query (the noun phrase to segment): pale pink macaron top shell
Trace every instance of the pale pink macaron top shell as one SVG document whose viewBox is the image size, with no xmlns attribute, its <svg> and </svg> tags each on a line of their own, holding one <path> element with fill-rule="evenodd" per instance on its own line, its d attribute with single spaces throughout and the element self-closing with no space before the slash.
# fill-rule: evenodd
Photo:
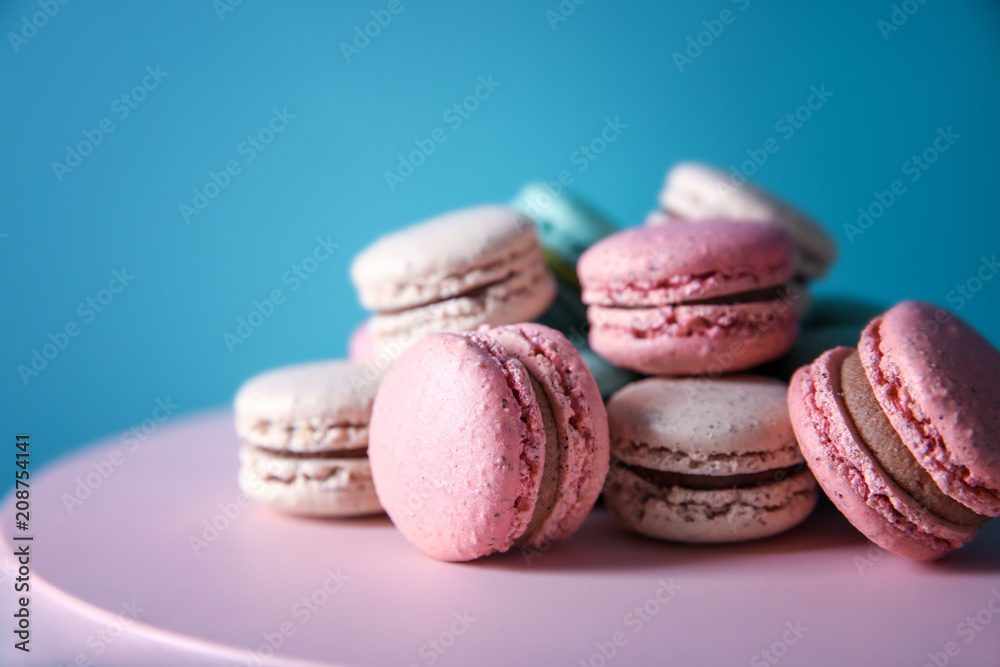
<svg viewBox="0 0 1000 667">
<path fill-rule="evenodd" d="M 955 524 L 931 513 L 897 484 L 883 469 L 864 444 L 848 416 L 841 392 L 840 370 L 845 359 L 855 351 L 851 348 L 839 347 L 822 354 L 814 363 L 796 370 L 789 387 L 789 412 L 803 455 L 820 485 L 838 508 L 853 525 L 876 544 L 897 554 L 919 560 L 936 559 L 969 542 L 977 531 L 976 527 Z"/>
<path fill-rule="evenodd" d="M 981 514 L 993 517 L 1000 516 L 1000 353 L 986 339 L 957 317 L 928 303 L 910 301 L 901 303 L 871 322 L 862 333 L 859 354 L 878 401 L 904 443 L 944 493 Z"/>
<path fill-rule="evenodd" d="M 720 219 L 709 222 L 676 221 L 666 225 L 636 227 L 609 236 L 588 249 L 580 258 L 577 269 L 583 288 L 583 301 L 588 304 L 625 307 L 652 306 L 689 302 L 780 285 L 788 281 L 794 273 L 794 244 L 787 232 L 774 225 Z"/>
<path fill-rule="evenodd" d="M 509 548 L 530 522 L 541 479 L 541 464 L 544 453 L 544 427 L 527 371 L 518 360 L 505 360 L 501 350 L 491 349 L 465 335 L 442 333 L 423 338 L 397 360 L 387 373 L 376 398 L 370 426 L 368 451 L 377 495 L 390 518 L 411 543 L 428 555 L 439 560 L 464 561 Z"/>
</svg>

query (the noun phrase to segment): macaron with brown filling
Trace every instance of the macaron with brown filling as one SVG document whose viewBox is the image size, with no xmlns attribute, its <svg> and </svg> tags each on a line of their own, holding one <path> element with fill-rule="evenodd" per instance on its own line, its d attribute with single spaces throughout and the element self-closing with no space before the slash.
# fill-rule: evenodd
<svg viewBox="0 0 1000 667">
<path fill-rule="evenodd" d="M 339 359 L 284 367 L 255 376 L 242 386 L 235 399 L 236 429 L 241 439 L 239 483 L 245 493 L 258 502 L 279 511 L 295 514 L 331 517 L 348 517 L 381 513 L 382 509 L 375 493 L 367 454 L 369 421 L 381 374 L 372 368 Z"/>
<path fill-rule="evenodd" d="M 1000 370 L 1000 352 L 956 315 L 927 303 L 907 301 L 874 318 L 863 331 L 857 348 L 836 347 L 797 371 L 790 385 L 789 404 L 793 424 L 807 461 L 822 488 L 851 523 L 876 544 L 899 555 L 920 560 L 936 559 L 970 542 L 984 520 L 1000 515 Z"/>
<path fill-rule="evenodd" d="M 603 493 L 607 506 L 625 527 L 654 538 L 693 543 L 726 543 L 763 538 L 786 531 L 807 518 L 817 501 L 816 484 L 801 455 L 787 411 L 786 385 L 779 380 L 751 375 L 736 375 L 714 380 L 694 378 L 651 378 L 630 384 L 615 394 L 607 404 L 613 464 Z"/>
</svg>

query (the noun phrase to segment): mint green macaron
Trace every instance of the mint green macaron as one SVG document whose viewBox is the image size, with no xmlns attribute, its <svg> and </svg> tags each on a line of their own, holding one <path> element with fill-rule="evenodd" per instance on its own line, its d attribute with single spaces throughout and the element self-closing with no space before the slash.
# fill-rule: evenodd
<svg viewBox="0 0 1000 667">
<path fill-rule="evenodd" d="M 578 282 L 575 270 L 576 263 L 582 253 L 594 243 L 618 230 L 616 226 L 588 204 L 570 195 L 563 189 L 558 190 L 544 183 L 529 183 L 523 187 L 508 205 L 535 222 L 538 232 L 539 239 L 546 252 L 546 260 L 555 275 L 562 281 L 578 289 Z"/>
</svg>

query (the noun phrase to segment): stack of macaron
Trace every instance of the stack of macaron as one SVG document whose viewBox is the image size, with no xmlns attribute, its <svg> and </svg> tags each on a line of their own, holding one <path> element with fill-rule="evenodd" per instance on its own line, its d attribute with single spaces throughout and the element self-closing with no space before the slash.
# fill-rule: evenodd
<svg viewBox="0 0 1000 667">
<path fill-rule="evenodd" d="M 591 348 L 613 363 L 655 377 L 625 386 L 609 399 L 612 470 L 604 490 L 608 508 L 626 527 L 651 537 L 686 542 L 732 542 L 774 535 L 802 522 L 817 503 L 816 483 L 803 460 L 789 419 L 784 382 L 745 372 L 783 357 L 792 349 L 799 334 L 807 281 L 823 276 L 835 254 L 834 244 L 822 227 L 777 198 L 748 184 L 735 188 L 723 172 L 696 163 L 681 163 L 669 171 L 659 201 L 661 208 L 647 216 L 646 224 L 606 238 L 584 253 L 577 268 L 589 316 Z"/>
<path fill-rule="evenodd" d="M 855 526 L 875 542 L 900 555 L 920 559 L 937 558 L 969 542 L 982 522 L 1000 514 L 1000 352 L 956 316 L 928 305 L 908 301 L 888 311 L 861 301 L 817 299 L 806 317 L 809 283 L 825 275 L 837 251 L 822 227 L 776 197 L 706 166 L 686 163 L 669 172 L 658 210 L 639 226 L 622 231 L 584 202 L 544 184 L 528 184 L 508 206 L 483 206 L 455 211 L 381 237 L 355 257 L 350 274 L 362 304 L 373 312 L 350 336 L 348 358 L 277 369 L 247 381 L 236 397 L 237 430 L 242 439 L 240 483 L 249 495 L 280 512 L 344 518 L 384 511 L 413 546 L 434 559 L 460 562 L 512 550 L 543 550 L 577 531 L 603 491 L 607 507 L 626 529 L 667 542 L 724 543 L 771 537 L 802 523 L 816 506 L 820 487 Z M 804 319 L 809 345 L 796 344 Z"/>
<path fill-rule="evenodd" d="M 373 403 L 381 375 L 365 376 L 365 368 L 346 361 L 334 360 L 279 368 L 256 376 L 241 386 L 235 400 L 236 430 L 241 439 L 239 484 L 248 496 L 265 505 L 292 514 L 335 517 L 358 516 L 382 512 L 374 488 L 367 454 L 369 422 Z"/>
</svg>

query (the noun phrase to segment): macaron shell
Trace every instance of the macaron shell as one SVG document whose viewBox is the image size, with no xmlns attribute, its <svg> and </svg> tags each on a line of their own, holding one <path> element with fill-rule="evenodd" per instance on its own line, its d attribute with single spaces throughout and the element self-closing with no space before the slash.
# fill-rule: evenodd
<svg viewBox="0 0 1000 667">
<path fill-rule="evenodd" d="M 993 517 L 1000 516 L 1000 353 L 984 338 L 959 318 L 930 304 L 910 301 L 901 303 L 870 323 L 862 334 L 858 350 L 877 399 L 904 443 L 945 494 L 983 515 Z"/>
<path fill-rule="evenodd" d="M 364 457 L 338 459 L 332 458 L 288 458 L 245 444 L 240 450 L 241 467 L 238 477 L 240 488 L 252 499 L 275 510 L 293 514 L 337 518 L 381 514 L 382 510 L 375 492 L 368 459 Z"/>
<path fill-rule="evenodd" d="M 526 323 L 495 328 L 484 331 L 485 335 L 498 342 L 509 355 L 519 360 L 531 375 L 544 389 L 556 421 L 560 441 L 561 459 L 560 483 L 556 503 L 548 517 L 535 534 L 528 537 L 527 546 L 540 546 L 569 536 L 580 527 L 601 492 L 609 465 L 609 443 L 607 414 L 597 385 L 591 373 L 571 343 L 559 332 L 539 324 Z"/>
<path fill-rule="evenodd" d="M 591 247 L 581 256 L 577 270 L 583 290 L 582 299 L 586 304 L 625 307 L 659 306 L 707 299 L 782 285 L 793 276 L 793 247 L 792 239 L 778 226 L 726 220 L 700 222 L 678 221 L 664 225 L 635 227 L 610 236 Z"/>
<path fill-rule="evenodd" d="M 556 282 L 543 264 L 539 263 L 530 271 L 513 274 L 507 279 L 480 290 L 476 294 L 457 297 L 391 314 L 376 314 L 369 320 L 377 354 L 387 353 L 393 358 L 419 340 L 434 333 L 445 332 L 457 332 L 473 330 L 484 324 L 501 325 L 534 319 L 545 312 L 555 297 Z"/>
<path fill-rule="evenodd" d="M 541 244 L 571 266 L 575 265 L 583 251 L 604 237 L 617 231 L 617 227 L 588 204 L 564 192 L 556 193 L 546 185 L 541 183 L 529 183 L 523 187 L 509 205 L 535 222 Z"/>
<path fill-rule="evenodd" d="M 793 307 L 778 299 L 772 302 L 758 302 L 727 305 L 718 304 L 667 306 L 656 308 L 607 308 L 592 305 L 588 311 L 590 324 L 589 341 L 592 350 L 614 365 L 652 375 L 671 375 L 720 374 L 745 370 L 779 357 L 791 348 L 798 334 L 798 317 Z"/>
<path fill-rule="evenodd" d="M 836 256 L 837 248 L 835 241 L 822 226 L 794 207 L 746 181 L 738 186 L 732 183 L 727 173 L 707 165 L 693 162 L 681 162 L 669 171 L 659 198 L 660 206 L 674 216 L 695 220 L 722 217 L 768 222 L 782 226 L 793 236 L 797 247 L 797 264 L 801 273 L 810 278 L 820 278 L 826 273 Z"/>
<path fill-rule="evenodd" d="M 802 522 L 813 511 L 818 497 L 815 482 L 807 469 L 769 484 L 729 489 L 699 490 L 677 486 L 665 487 L 655 486 L 626 469 L 615 467 L 608 479 L 604 495 L 607 506 L 627 528 L 653 538 L 695 543 L 721 543 L 760 539 L 781 533 Z"/>
<path fill-rule="evenodd" d="M 374 342 L 371 333 L 369 320 L 365 320 L 358 325 L 352 332 L 349 338 L 348 345 L 348 358 L 352 363 L 363 364 L 371 361 L 375 359 L 376 354 Z"/>
<path fill-rule="evenodd" d="M 847 418 L 840 387 L 840 370 L 844 360 L 854 352 L 853 348 L 841 347 L 822 354 L 812 365 L 800 368 L 793 377 L 789 391 L 789 409 L 793 426 L 806 461 L 821 487 L 850 522 L 876 544 L 899 555 L 919 560 L 935 559 L 968 543 L 976 533 L 976 527 L 957 525 L 930 513 L 905 492 L 888 476 L 863 444 L 855 428 Z"/>
<path fill-rule="evenodd" d="M 518 360 L 507 360 L 502 349 L 477 335 L 440 333 L 421 340 L 398 359 L 388 371 L 375 402 L 371 422 L 369 454 L 377 495 L 393 522 L 410 542 L 430 557 L 450 561 L 464 561 L 509 549 L 528 526 L 538 494 L 544 460 L 544 426 L 526 368 Z"/>
<path fill-rule="evenodd" d="M 351 266 L 351 277 L 364 307 L 374 311 L 389 311 L 407 308 L 457 296 L 504 279 L 513 272 L 526 269 L 544 261 L 533 224 L 517 212 L 503 206 L 481 206 L 452 212 L 414 225 L 382 237 L 357 255 Z"/>
<path fill-rule="evenodd" d="M 362 448 L 366 445 L 369 418 L 382 371 L 342 360 L 332 360 L 284 367 L 263 373 L 250 379 L 240 388 L 235 399 L 235 428 L 243 441 L 271 449 L 298 452 L 322 452 Z"/>
<path fill-rule="evenodd" d="M 607 406 L 613 456 L 622 462 L 651 469 L 686 474 L 724 476 L 751 474 L 791 467 L 804 462 L 789 419 L 787 403 L 787 385 L 775 379 L 751 375 L 733 375 L 712 380 L 699 378 L 648 378 L 628 385 L 613 396 Z"/>
</svg>

